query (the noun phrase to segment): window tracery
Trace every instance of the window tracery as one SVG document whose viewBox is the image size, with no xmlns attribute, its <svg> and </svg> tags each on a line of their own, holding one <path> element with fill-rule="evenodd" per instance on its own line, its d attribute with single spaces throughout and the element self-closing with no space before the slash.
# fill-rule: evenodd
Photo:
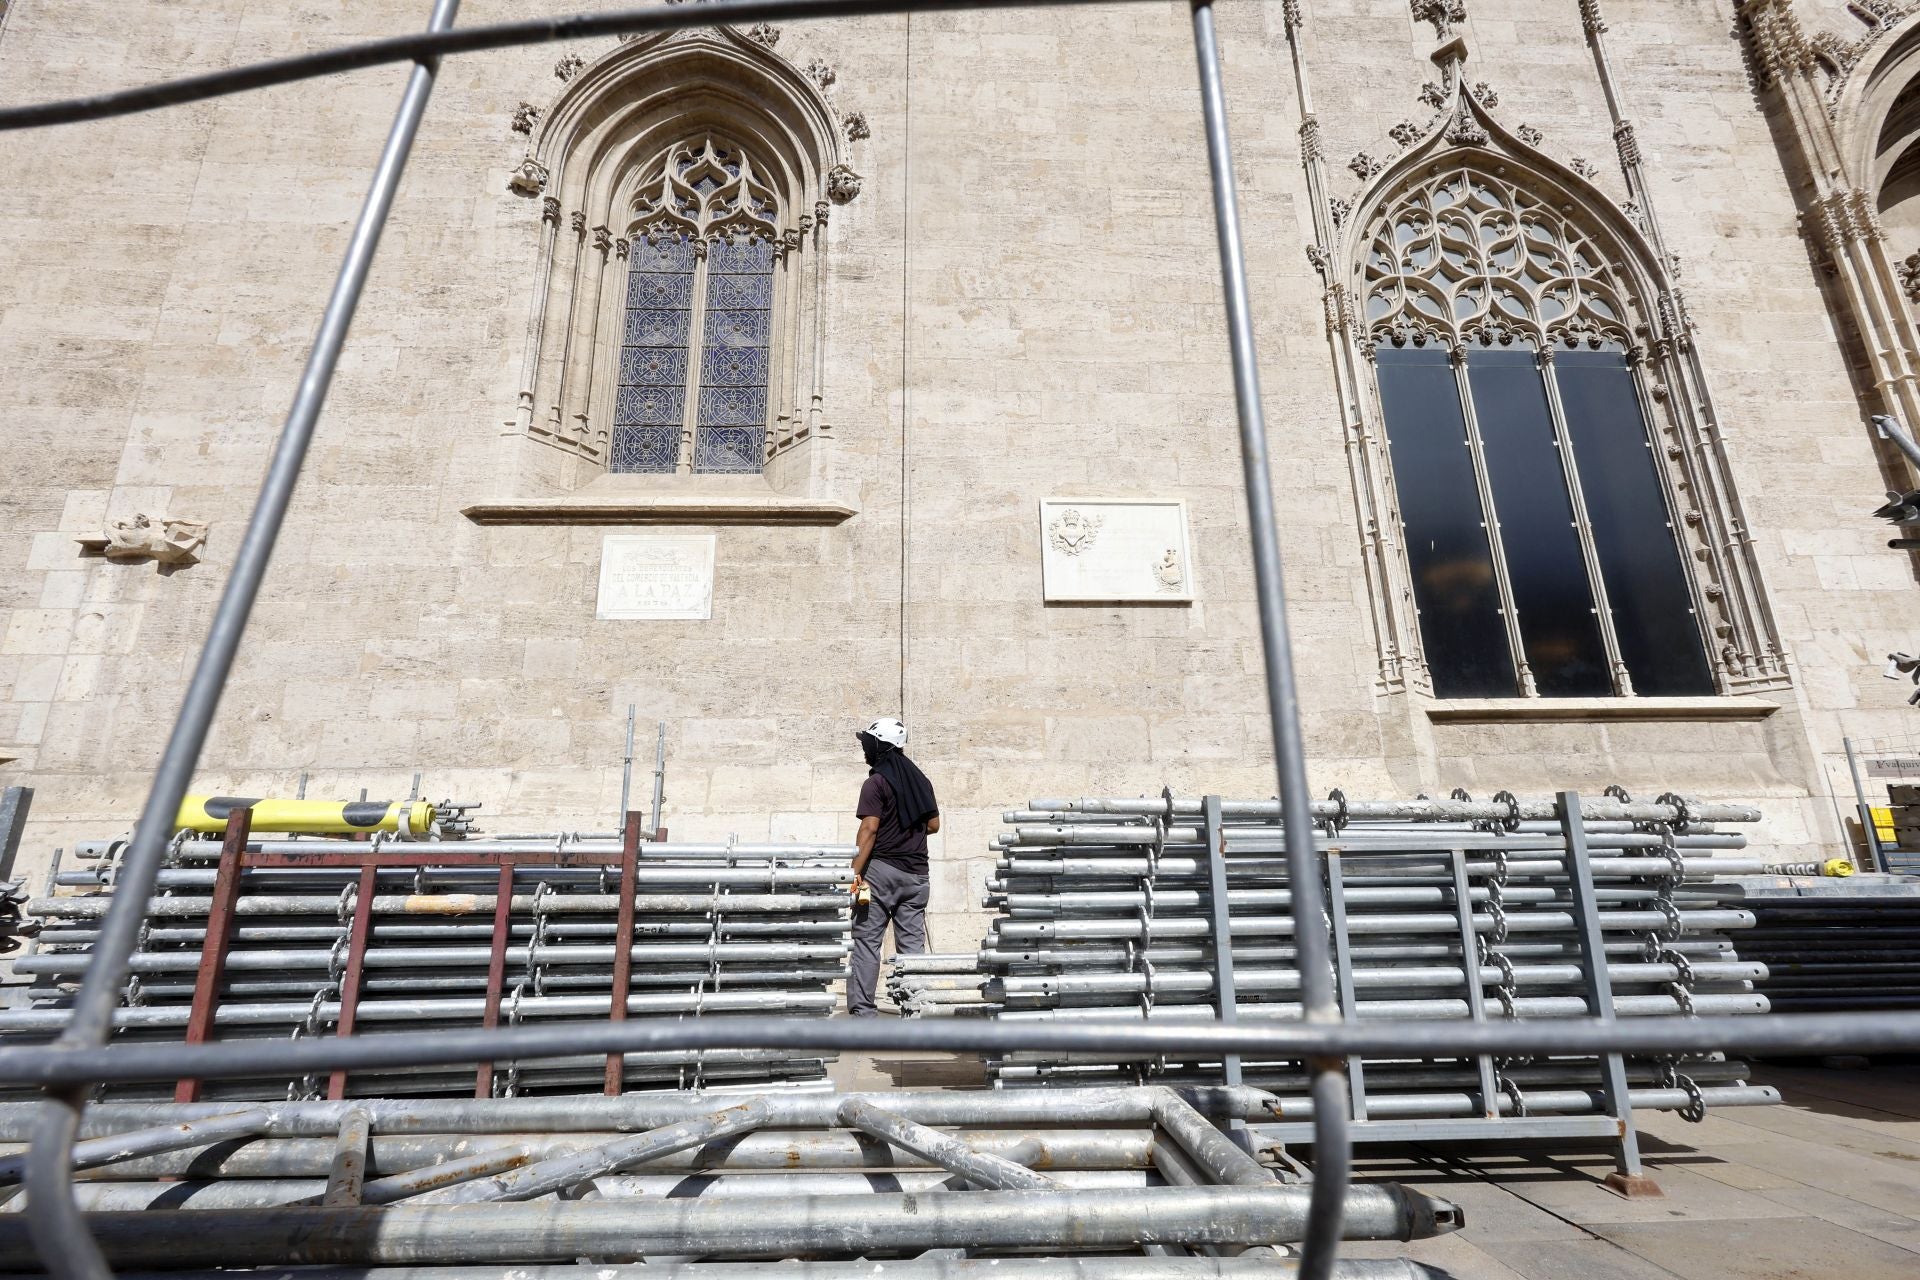
<svg viewBox="0 0 1920 1280">
<path fill-rule="evenodd" d="M 1592 240 L 1538 196 L 1504 179 L 1459 167 L 1434 175 L 1407 192 L 1374 232 L 1365 267 L 1367 328 L 1375 335 L 1402 342 L 1418 332 L 1449 342 L 1530 340 L 1539 349 L 1557 342 L 1629 342 L 1621 285 Z"/>
<path fill-rule="evenodd" d="M 774 276 L 780 209 L 775 190 L 759 178 L 749 150 L 711 135 L 670 149 L 632 200 L 632 238 L 621 357 L 609 465 L 613 472 L 755 473 L 761 469 L 767 425 Z"/>
</svg>

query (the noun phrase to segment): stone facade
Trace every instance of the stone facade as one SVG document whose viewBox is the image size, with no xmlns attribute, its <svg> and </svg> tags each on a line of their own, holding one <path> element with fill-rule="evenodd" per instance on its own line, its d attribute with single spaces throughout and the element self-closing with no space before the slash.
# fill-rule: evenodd
<svg viewBox="0 0 1920 1280">
<path fill-rule="evenodd" d="M 609 40 L 448 60 L 199 776 L 205 790 L 261 794 L 403 793 L 416 770 L 429 794 L 479 801 L 491 829 L 613 824 L 626 711 L 668 725 L 667 823 L 676 836 L 850 838 L 861 769 L 853 729 L 897 710 L 944 801 L 932 943 L 968 947 L 998 812 L 1034 796 L 1274 789 L 1205 160 L 1185 5 L 1159 3 L 811 22 L 724 37 L 780 61 L 842 128 L 820 147 L 820 209 L 795 254 L 820 276 L 793 321 L 814 336 L 818 405 L 803 404 L 765 478 L 609 477 L 581 441 L 541 437 L 522 412 L 548 233 L 540 132 L 601 69 L 652 47 Z M 1812 0 L 1223 1 L 1220 24 L 1314 788 L 1366 795 L 1626 786 L 1760 803 L 1767 846 L 1799 859 L 1838 851 L 1848 792 L 1842 736 L 1911 742 L 1920 730 L 1883 661 L 1914 644 L 1914 566 L 1868 513 L 1908 475 L 1873 439 L 1866 415 L 1903 408 L 1907 371 L 1868 370 L 1856 333 L 1914 321 L 1901 294 L 1862 320 L 1802 234 L 1810 189 L 1779 72 L 1757 75 L 1746 11 L 1778 11 L 1859 51 L 1853 75 L 1912 32 L 1903 5 Z M 11 285 L 0 327 L 11 464 L 0 502 L 0 781 L 38 790 L 21 867 L 32 875 L 56 844 L 122 831 L 137 809 L 224 579 L 404 73 L 391 67 L 129 118 L 10 137 L 0 247 Z M 1339 310 L 1351 230 L 1426 138 L 1441 150 L 1506 145 L 1499 164 L 1538 166 L 1648 246 L 1650 289 L 1683 293 L 1658 417 L 1664 443 L 1710 468 L 1683 536 L 1706 601 L 1745 620 L 1715 699 L 1446 706 L 1425 693 L 1416 668 L 1368 369 Z M 17 0 L 0 35 L 0 80 L 10 101 L 63 96 L 408 29 L 425 6 L 384 0 L 308 12 L 253 0 Z M 1038 503 L 1046 498 L 1183 498 L 1193 530 L 1192 605 L 1044 605 Z M 595 621 L 601 537 L 664 521 L 719 536 L 711 621 Z M 196 564 L 97 558 L 77 544 L 137 515 L 207 524 Z M 470 2 L 465 23 L 521 16 L 532 5 Z M 1463 137 L 1428 134 L 1441 109 L 1466 111 Z M 1836 75 L 1808 53 L 1785 74 Z"/>
</svg>

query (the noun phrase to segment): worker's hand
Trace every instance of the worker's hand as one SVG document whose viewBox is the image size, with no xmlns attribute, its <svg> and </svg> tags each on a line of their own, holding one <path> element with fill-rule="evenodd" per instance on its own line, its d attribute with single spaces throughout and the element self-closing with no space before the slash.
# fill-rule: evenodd
<svg viewBox="0 0 1920 1280">
<path fill-rule="evenodd" d="M 870 888 L 863 877 L 856 876 L 850 890 L 853 902 L 856 907 L 867 905 L 870 900 Z"/>
</svg>

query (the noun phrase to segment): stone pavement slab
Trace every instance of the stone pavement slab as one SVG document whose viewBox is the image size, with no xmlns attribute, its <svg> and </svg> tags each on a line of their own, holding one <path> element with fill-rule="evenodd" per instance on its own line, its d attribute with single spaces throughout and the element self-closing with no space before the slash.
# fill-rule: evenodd
<svg viewBox="0 0 1920 1280">
<path fill-rule="evenodd" d="M 1595 1225 L 1597 1234 L 1685 1280 L 1829 1280 L 1912 1280 L 1920 1271 L 1920 1260 L 1914 1253 L 1817 1218 L 1795 1217 L 1722 1221 L 1717 1231 L 1702 1231 L 1697 1224 L 1682 1222 L 1620 1222 Z"/>
<path fill-rule="evenodd" d="M 1583 1234 L 1577 1241 L 1498 1241 L 1483 1243 L 1483 1249 L 1497 1261 L 1531 1280 L 1675 1280 L 1675 1273 L 1612 1242 Z"/>
</svg>

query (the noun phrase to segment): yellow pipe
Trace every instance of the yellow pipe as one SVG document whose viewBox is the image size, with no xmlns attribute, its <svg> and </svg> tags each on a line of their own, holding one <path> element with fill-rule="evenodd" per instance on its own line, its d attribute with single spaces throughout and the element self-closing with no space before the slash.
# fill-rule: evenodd
<svg viewBox="0 0 1920 1280">
<path fill-rule="evenodd" d="M 426 801 L 334 801 L 187 795 L 184 799 L 174 827 L 203 832 L 223 832 L 229 814 L 237 808 L 252 807 L 251 830 L 257 832 L 312 834 L 344 834 L 383 831 L 425 836 L 432 820 L 432 805 Z"/>
</svg>

